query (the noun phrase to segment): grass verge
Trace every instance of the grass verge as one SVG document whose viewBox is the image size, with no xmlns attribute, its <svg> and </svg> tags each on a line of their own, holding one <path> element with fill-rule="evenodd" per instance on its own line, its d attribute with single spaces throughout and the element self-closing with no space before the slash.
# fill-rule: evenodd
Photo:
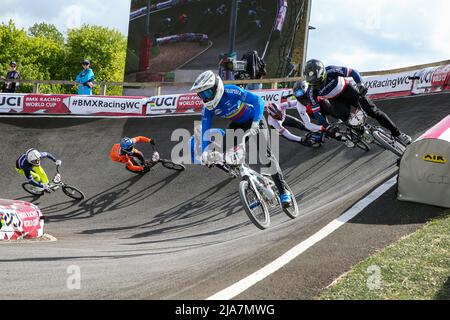
<svg viewBox="0 0 450 320">
<path fill-rule="evenodd" d="M 332 283 L 318 298 L 322 300 L 328 299 L 365 300 L 393 299 L 406 300 L 450 300 L 450 211 L 444 215 L 429 222 L 422 228 L 385 248 L 372 256 L 367 258 L 358 264 L 351 270 Z"/>
</svg>

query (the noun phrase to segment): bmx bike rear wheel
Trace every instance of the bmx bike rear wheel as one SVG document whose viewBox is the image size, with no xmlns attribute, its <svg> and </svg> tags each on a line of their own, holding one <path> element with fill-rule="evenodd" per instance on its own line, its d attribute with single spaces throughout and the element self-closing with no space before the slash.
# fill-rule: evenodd
<svg viewBox="0 0 450 320">
<path fill-rule="evenodd" d="M 44 194 L 44 190 L 40 190 L 42 189 L 35 186 L 28 182 L 26 182 L 22 184 L 23 189 L 27 192 L 33 195 L 37 196 L 41 196 Z"/>
</svg>

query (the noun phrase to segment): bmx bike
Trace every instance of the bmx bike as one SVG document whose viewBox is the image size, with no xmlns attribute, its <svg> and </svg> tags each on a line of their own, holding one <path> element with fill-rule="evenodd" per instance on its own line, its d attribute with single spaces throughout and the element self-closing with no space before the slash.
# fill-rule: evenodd
<svg viewBox="0 0 450 320">
<path fill-rule="evenodd" d="M 275 209 L 282 206 L 278 191 L 275 187 L 275 184 L 270 175 L 259 173 L 251 168 L 245 163 L 246 149 L 245 141 L 252 134 L 248 133 L 243 136 L 242 143 L 238 145 L 230 151 L 226 152 L 224 156 L 216 151 L 214 152 L 212 164 L 219 165 L 233 177 L 241 177 L 239 188 L 240 199 L 246 213 L 253 224 L 260 229 L 267 229 L 270 225 L 270 209 Z M 290 193 L 292 200 L 292 205 L 287 208 L 282 209 L 292 220 L 299 216 L 299 209 L 295 196 L 289 186 L 286 185 L 286 189 Z"/>
<path fill-rule="evenodd" d="M 81 200 L 85 198 L 85 196 L 83 192 L 77 188 L 73 186 L 67 184 L 62 181 L 62 177 L 59 170 L 60 166 L 56 166 L 56 173 L 53 179 L 48 183 L 49 191 L 51 192 L 61 188 L 61 189 L 65 195 L 76 200 Z M 29 182 L 26 182 L 21 185 L 25 191 L 35 196 L 42 196 L 46 191 L 42 188 L 35 186 Z"/>
</svg>

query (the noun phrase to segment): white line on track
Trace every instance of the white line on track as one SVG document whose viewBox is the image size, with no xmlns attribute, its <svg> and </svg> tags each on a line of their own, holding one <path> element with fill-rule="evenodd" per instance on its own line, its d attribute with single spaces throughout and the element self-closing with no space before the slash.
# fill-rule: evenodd
<svg viewBox="0 0 450 320">
<path fill-rule="evenodd" d="M 228 300 L 240 294 L 258 282 L 280 269 L 305 251 L 317 243 L 322 240 L 359 214 L 362 211 L 370 204 L 396 184 L 397 176 L 395 176 L 380 186 L 354 205 L 342 215 L 328 224 L 311 237 L 303 241 L 291 249 L 275 260 L 259 270 L 234 284 L 207 298 L 206 300 Z"/>
</svg>

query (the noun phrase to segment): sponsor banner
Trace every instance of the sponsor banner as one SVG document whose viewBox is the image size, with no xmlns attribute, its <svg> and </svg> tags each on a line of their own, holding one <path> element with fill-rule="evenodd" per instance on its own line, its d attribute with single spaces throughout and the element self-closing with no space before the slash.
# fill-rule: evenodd
<svg viewBox="0 0 450 320">
<path fill-rule="evenodd" d="M 434 72 L 439 68 L 437 67 L 428 67 L 430 68 L 425 68 L 417 71 L 415 72 L 414 77 L 418 77 L 419 79 L 414 80 L 414 84 L 411 89 L 411 94 L 421 94 L 426 93 L 431 91 L 432 83 L 432 79 Z"/>
<path fill-rule="evenodd" d="M 29 94 L 24 96 L 23 113 L 38 113 L 61 114 L 69 114 L 70 112 L 68 106 L 71 95 L 47 95 Z"/>
<path fill-rule="evenodd" d="M 176 94 L 174 95 L 169 95 L 153 96 L 146 99 L 147 103 L 147 107 L 146 114 L 158 114 L 171 113 L 175 113 L 177 109 L 178 99 L 180 95 Z"/>
<path fill-rule="evenodd" d="M 88 114 L 101 115 L 141 115 L 145 114 L 145 107 L 147 103 L 147 99 L 143 97 L 121 97 L 99 96 L 70 96 L 68 108 L 69 106 L 70 113 L 84 115 Z"/>
<path fill-rule="evenodd" d="M 44 227 L 44 221 L 42 218 L 42 214 L 38 207 L 30 203 L 16 200 L 8 200 L 0 199 L 0 240 L 8 240 L 29 239 L 41 237 L 43 235 Z"/>
<path fill-rule="evenodd" d="M 441 66 L 435 70 L 431 78 L 431 91 L 440 91 L 444 90 L 449 86 L 450 82 L 450 65 L 443 65 L 445 66 Z"/>
<path fill-rule="evenodd" d="M 0 113 L 18 112 L 22 112 L 23 108 L 23 105 L 25 94 L 0 93 Z"/>
<path fill-rule="evenodd" d="M 254 93 L 259 96 L 264 100 L 265 104 L 265 106 L 267 106 L 271 103 L 280 103 L 282 102 L 282 98 L 292 92 L 292 90 L 290 89 L 271 89 L 267 90 L 259 90 L 251 91 Z"/>
<path fill-rule="evenodd" d="M 382 75 L 378 75 L 366 77 L 363 78 L 363 82 L 366 88 L 368 88 L 368 95 L 372 97 L 383 97 L 405 95 L 409 95 L 413 84 L 413 80 L 408 78 L 413 76 L 418 70 L 409 71 L 401 73 Z"/>
<path fill-rule="evenodd" d="M 176 111 L 178 113 L 201 113 L 203 108 L 203 103 L 201 99 L 199 98 L 197 94 L 193 93 L 188 93 L 190 94 L 185 94 L 179 95 L 178 100 Z"/>
</svg>

